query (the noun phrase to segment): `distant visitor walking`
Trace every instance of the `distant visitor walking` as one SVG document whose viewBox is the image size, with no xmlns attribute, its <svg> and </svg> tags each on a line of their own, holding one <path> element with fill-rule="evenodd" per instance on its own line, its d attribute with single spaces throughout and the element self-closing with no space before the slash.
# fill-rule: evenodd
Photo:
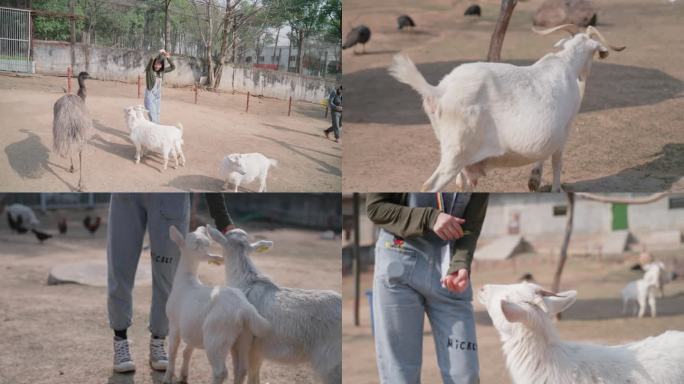
<svg viewBox="0 0 684 384">
<path fill-rule="evenodd" d="M 329 106 L 331 114 L 332 124 L 329 128 L 324 131 L 326 138 L 329 138 L 329 133 L 334 132 L 335 142 L 338 142 L 340 135 L 340 129 L 342 122 L 342 91 L 343 87 L 339 86 L 336 90 L 331 91 L 328 101 Z"/>
</svg>

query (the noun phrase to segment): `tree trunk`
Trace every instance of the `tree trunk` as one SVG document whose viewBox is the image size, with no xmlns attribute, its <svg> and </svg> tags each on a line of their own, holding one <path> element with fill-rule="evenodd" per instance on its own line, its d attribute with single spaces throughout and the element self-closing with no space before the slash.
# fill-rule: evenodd
<svg viewBox="0 0 684 384">
<path fill-rule="evenodd" d="M 575 201 L 575 195 L 571 192 L 567 192 L 567 200 L 568 200 L 566 225 L 564 237 L 560 252 L 558 263 L 554 276 L 552 286 L 551 288 L 552 292 L 559 292 L 561 277 L 567 258 L 568 249 L 573 228 L 574 207 Z M 560 320 L 560 313 L 557 313 L 556 319 Z"/>
<path fill-rule="evenodd" d="M 207 42 L 206 46 L 207 50 L 206 56 L 208 68 L 208 87 L 211 88 L 214 83 L 213 61 L 212 58 L 212 26 L 211 11 L 212 1 L 210 0 L 206 2 L 206 6 L 208 23 L 207 38 Z"/>
<path fill-rule="evenodd" d="M 304 32 L 299 30 L 298 35 L 298 48 L 297 69 L 297 73 L 299 74 L 303 74 L 303 70 L 304 48 Z"/>
<path fill-rule="evenodd" d="M 491 38 L 487 61 L 494 62 L 499 62 L 502 47 L 507 28 L 514 9 L 517 3 L 517 0 L 502 0 L 501 4 L 500 13 L 493 33 Z"/>
<path fill-rule="evenodd" d="M 164 49 L 168 51 L 168 39 L 169 23 L 169 19 L 168 14 L 171 0 L 165 0 L 165 6 L 164 37 Z"/>
<path fill-rule="evenodd" d="M 228 38 L 229 26 L 232 12 L 231 1 L 229 0 L 226 3 L 226 7 L 224 15 L 223 22 L 221 37 L 221 43 L 218 62 L 214 72 L 214 84 L 213 88 L 218 89 L 222 78 L 223 66 L 226 57 L 228 45 Z"/>
<path fill-rule="evenodd" d="M 272 58 L 272 64 L 277 64 L 279 69 L 279 61 L 281 60 L 278 60 L 278 63 L 275 62 L 277 48 L 278 46 L 279 34 L 281 27 L 278 27 L 275 39 L 275 43 Z"/>
</svg>

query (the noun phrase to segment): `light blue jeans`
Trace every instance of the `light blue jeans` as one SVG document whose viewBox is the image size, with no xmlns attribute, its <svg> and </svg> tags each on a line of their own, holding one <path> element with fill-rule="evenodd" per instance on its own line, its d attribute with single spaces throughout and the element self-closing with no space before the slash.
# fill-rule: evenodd
<svg viewBox="0 0 684 384">
<path fill-rule="evenodd" d="M 421 382 L 422 349 L 423 339 L 424 313 L 428 316 L 431 325 L 442 382 L 450 384 L 479 384 L 479 369 L 475 325 L 472 304 L 472 289 L 470 285 L 464 293 L 453 293 L 442 287 L 440 281 L 440 253 L 429 254 L 411 247 L 407 244 L 397 245 L 394 241 L 394 236 L 382 230 L 375 248 L 375 268 L 373 290 L 374 329 L 376 353 L 380 382 L 386 384 L 417 384 Z"/>
<path fill-rule="evenodd" d="M 161 80 L 150 90 L 145 90 L 144 104 L 145 108 L 149 111 L 150 120 L 158 124 L 160 123 L 160 113 L 161 91 Z"/>
</svg>

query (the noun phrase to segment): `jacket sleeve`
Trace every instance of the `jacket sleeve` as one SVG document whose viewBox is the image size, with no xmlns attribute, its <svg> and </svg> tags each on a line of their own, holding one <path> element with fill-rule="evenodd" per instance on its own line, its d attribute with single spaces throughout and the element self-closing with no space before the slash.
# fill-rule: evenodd
<svg viewBox="0 0 684 384">
<path fill-rule="evenodd" d="M 215 223 L 216 227 L 219 231 L 224 232 L 227 227 L 234 224 L 233 223 L 232 219 L 228 213 L 223 194 L 219 193 L 206 193 L 205 195 L 210 214 Z"/>
<path fill-rule="evenodd" d="M 402 202 L 406 200 L 406 194 L 396 193 L 370 193 L 366 195 L 366 203 L 367 215 L 372 222 L 399 237 L 404 238 L 423 235 L 432 228 L 440 212 L 438 209 L 429 207 L 408 207 Z"/>
<path fill-rule="evenodd" d="M 456 272 L 461 269 L 466 269 L 469 273 L 477 243 L 485 217 L 488 204 L 488 199 L 489 195 L 486 193 L 473 193 L 464 213 L 463 218 L 465 222 L 462 226 L 464 233 L 463 237 L 455 241 L 449 269 L 447 273 L 450 274 Z"/>
<path fill-rule="evenodd" d="M 167 73 L 172 71 L 176 69 L 175 65 L 170 57 L 165 59 L 169 62 L 169 66 L 164 68 L 164 73 Z"/>
</svg>

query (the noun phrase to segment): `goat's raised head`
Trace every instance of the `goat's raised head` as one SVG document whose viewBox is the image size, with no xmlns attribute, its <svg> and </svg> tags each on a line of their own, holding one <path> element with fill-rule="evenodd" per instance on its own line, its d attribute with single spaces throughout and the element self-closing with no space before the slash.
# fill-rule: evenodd
<svg viewBox="0 0 684 384">
<path fill-rule="evenodd" d="M 251 243 L 249 240 L 248 234 L 242 229 L 235 229 L 228 231 L 225 235 L 213 227 L 208 225 L 207 228 L 212 239 L 217 242 L 227 251 L 231 254 L 236 251 L 246 252 L 248 254 L 254 252 L 264 252 L 272 248 L 274 242 L 266 240 L 261 240 Z"/>
<path fill-rule="evenodd" d="M 562 49 L 574 45 L 580 44 L 587 45 L 591 51 L 599 53 L 599 58 L 603 59 L 607 57 L 609 53 L 609 49 L 616 51 L 621 51 L 625 49 L 625 46 L 616 46 L 609 44 L 603 35 L 595 27 L 590 26 L 582 33 L 576 24 L 565 24 L 544 30 L 538 30 L 533 27 L 533 31 L 538 34 L 547 35 L 559 31 L 563 31 L 568 32 L 571 36 L 567 38 L 563 38 L 554 45 L 554 47 Z"/>
<path fill-rule="evenodd" d="M 556 294 L 545 290 L 538 284 L 524 282 L 519 284 L 501 285 L 486 285 L 479 291 L 478 300 L 486 307 L 496 329 L 503 334 L 509 334 L 514 323 L 520 323 L 529 328 L 533 328 L 543 321 L 547 321 L 549 317 L 565 310 L 576 301 L 577 291 L 564 291 Z"/>
<path fill-rule="evenodd" d="M 197 262 L 205 260 L 215 264 L 220 264 L 223 259 L 221 256 L 214 255 L 209 253 L 209 248 L 211 244 L 211 239 L 207 228 L 203 226 L 198 227 L 194 232 L 191 232 L 184 236 L 175 226 L 169 226 L 169 235 L 172 241 L 183 251 L 184 257 L 192 257 Z"/>
</svg>

